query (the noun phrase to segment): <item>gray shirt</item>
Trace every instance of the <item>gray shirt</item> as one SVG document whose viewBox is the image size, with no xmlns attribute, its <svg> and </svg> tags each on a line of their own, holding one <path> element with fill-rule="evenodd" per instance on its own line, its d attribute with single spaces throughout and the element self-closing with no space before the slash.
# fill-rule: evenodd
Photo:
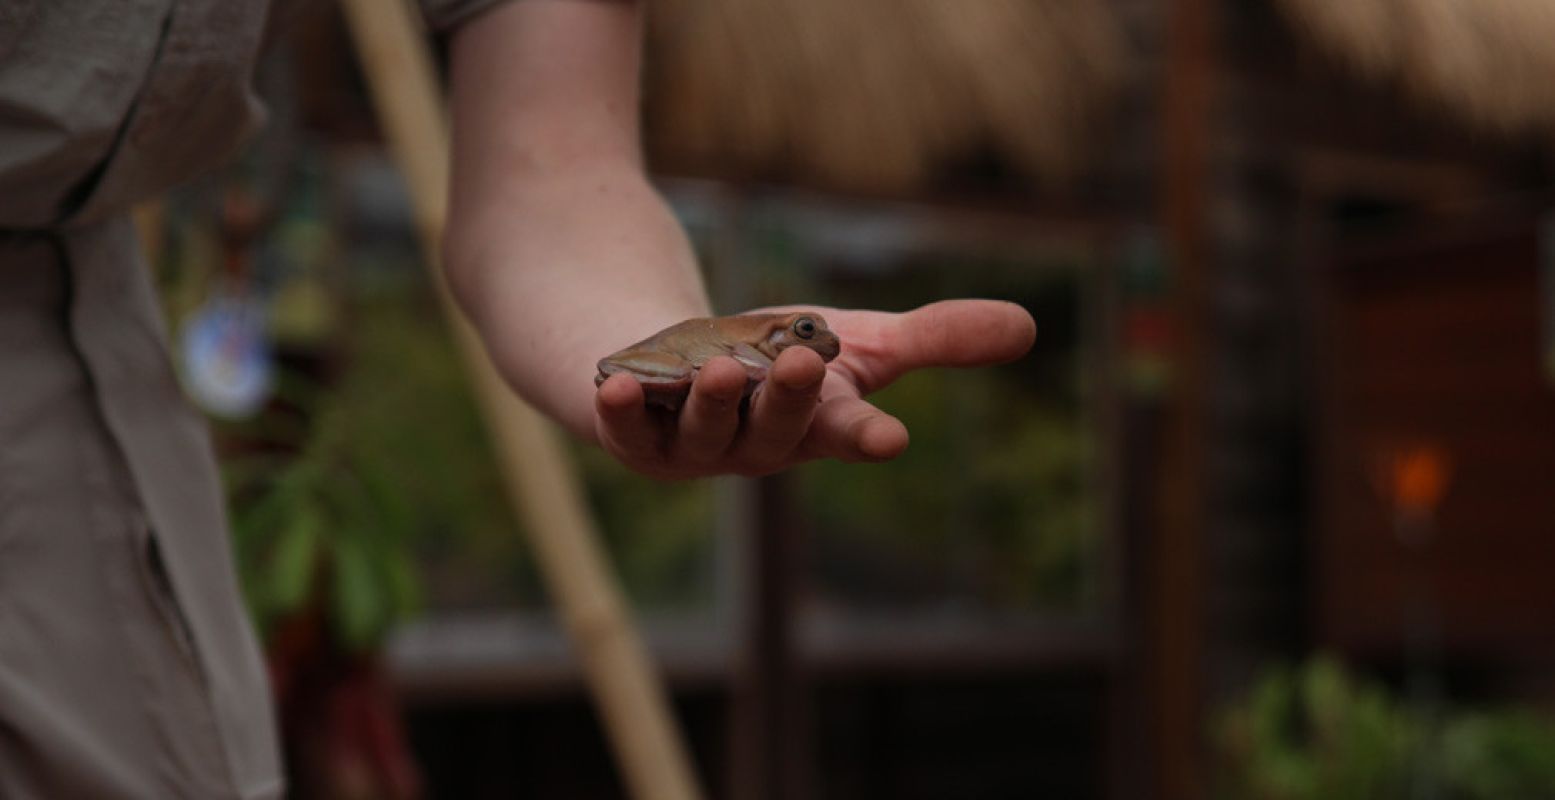
<svg viewBox="0 0 1555 800">
<path fill-rule="evenodd" d="M 185 403 L 170 367 L 161 315 L 126 211 L 133 204 L 225 161 L 263 118 L 250 75 L 274 10 L 259 0 L 0 0 L 0 437 L 0 652 L 0 795 L 273 797 L 281 791 L 273 721 L 259 649 L 241 606 L 215 467 L 203 420 Z M 423 0 L 429 23 L 438 31 L 457 25 L 497 0 Z M 140 631 L 135 620 L 161 619 L 163 630 Z"/>
</svg>

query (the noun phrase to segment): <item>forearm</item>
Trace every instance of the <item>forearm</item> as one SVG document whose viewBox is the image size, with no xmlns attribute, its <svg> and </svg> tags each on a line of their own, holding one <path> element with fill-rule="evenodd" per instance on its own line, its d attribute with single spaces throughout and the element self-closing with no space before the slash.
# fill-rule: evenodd
<svg viewBox="0 0 1555 800">
<path fill-rule="evenodd" d="M 640 11 L 634 4 L 577 0 L 520 0 L 481 17 L 456 34 L 452 56 L 454 163 L 445 262 L 450 282 L 505 377 L 524 397 L 580 435 L 591 437 L 594 360 L 669 323 L 707 312 L 706 300 L 693 255 L 683 231 L 643 175 L 638 147 L 637 70 Z"/>
<path fill-rule="evenodd" d="M 591 174 L 587 190 L 569 180 L 534 183 L 501 209 L 512 217 L 451 226 L 447 261 L 457 297 L 481 334 L 491 357 L 511 386 L 535 406 L 586 439 L 593 435 L 592 394 L 596 360 L 673 322 L 707 313 L 705 297 L 689 247 L 674 219 L 641 177 L 628 174 Z"/>
</svg>

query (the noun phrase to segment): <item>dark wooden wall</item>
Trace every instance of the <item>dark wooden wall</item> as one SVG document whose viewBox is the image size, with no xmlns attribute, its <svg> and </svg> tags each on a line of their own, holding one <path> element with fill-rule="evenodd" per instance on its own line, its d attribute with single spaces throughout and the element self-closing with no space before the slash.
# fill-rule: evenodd
<svg viewBox="0 0 1555 800">
<path fill-rule="evenodd" d="M 1539 244 L 1535 220 L 1525 219 L 1413 232 L 1392 242 L 1348 249 L 1326 277 L 1326 399 L 1320 460 L 1322 524 L 1317 528 L 1315 616 L 1319 643 L 1353 653 L 1380 656 L 1397 651 L 1413 627 L 1424 626 L 1449 657 L 1527 661 L 1555 657 L 1555 384 L 1544 370 L 1539 295 Z M 1436 515 L 1435 533 L 1423 545 L 1409 546 L 1395 533 L 1393 514 L 1378 483 L 1378 467 L 1386 449 L 1421 441 L 1439 447 L 1450 463 L 1450 483 Z"/>
</svg>

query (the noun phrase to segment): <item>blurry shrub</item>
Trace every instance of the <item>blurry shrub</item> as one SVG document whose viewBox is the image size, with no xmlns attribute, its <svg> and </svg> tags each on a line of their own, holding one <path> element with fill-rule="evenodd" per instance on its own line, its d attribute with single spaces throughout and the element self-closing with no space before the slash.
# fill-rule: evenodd
<svg viewBox="0 0 1555 800">
<path fill-rule="evenodd" d="M 250 452 L 228 458 L 229 486 L 239 562 L 250 607 L 263 629 L 313 600 L 327 603 L 331 622 L 344 641 L 358 647 L 376 642 L 390 626 L 419 606 L 423 578 L 462 599 L 480 595 L 493 555 L 506 555 L 504 579 L 520 579 L 511 540 L 517 536 L 460 366 L 437 320 L 399 297 L 361 304 L 359 327 L 343 372 L 323 385 L 293 376 L 290 406 L 242 426 L 225 426 L 224 439 L 246 443 Z M 418 561 L 436 565 L 435 575 L 418 569 Z M 292 426 L 277 425 L 277 419 L 294 419 Z"/>
<path fill-rule="evenodd" d="M 1222 714 L 1217 727 L 1217 743 L 1223 764 L 1220 796 L 1237 800 L 1373 800 L 1424 796 L 1414 789 L 1435 788 L 1433 796 L 1457 800 L 1555 797 L 1555 724 L 1522 711 L 1462 713 L 1430 720 L 1413 713 L 1384 687 L 1352 677 L 1335 660 L 1319 657 L 1296 669 L 1273 669 L 1241 700 Z"/>
<path fill-rule="evenodd" d="M 359 472 L 339 433 L 322 433 L 299 458 L 283 469 L 253 502 L 235 507 L 234 529 L 245 596 L 260 629 L 268 633 L 275 625 L 319 602 L 327 606 L 326 615 L 338 639 L 354 650 L 377 644 L 390 624 L 412 611 L 419 603 L 419 589 L 402 544 L 404 528 L 393 510 L 397 504 L 376 474 Z M 324 430 L 344 430 L 335 418 L 318 422 Z"/>
<path fill-rule="evenodd" d="M 999 370 L 961 371 L 936 370 L 913 373 L 871 399 L 903 420 L 913 434 L 910 449 L 893 464 L 863 468 L 827 462 L 810 465 L 801 471 L 804 494 L 818 527 L 828 533 L 889 546 L 920 563 L 936 563 L 949 571 L 948 580 L 974 594 L 971 599 L 998 607 L 1073 607 L 1084 599 L 1094 524 L 1092 498 L 1086 485 L 1090 455 L 1090 433 L 1073 414 L 1054 404 L 1034 402 Z"/>
<path fill-rule="evenodd" d="M 1548 720 L 1526 712 L 1511 711 L 1497 714 L 1481 713 L 1462 716 L 1444 730 L 1441 748 L 1443 768 L 1456 780 L 1461 797 L 1477 799 L 1555 797 L 1555 728 Z"/>
<path fill-rule="evenodd" d="M 713 541 L 715 524 L 714 483 L 707 480 L 668 483 L 649 480 L 628 470 L 599 448 L 578 444 L 573 448 L 598 525 L 627 594 L 635 603 L 663 610 L 705 607 L 713 603 L 714 570 Z"/>
</svg>

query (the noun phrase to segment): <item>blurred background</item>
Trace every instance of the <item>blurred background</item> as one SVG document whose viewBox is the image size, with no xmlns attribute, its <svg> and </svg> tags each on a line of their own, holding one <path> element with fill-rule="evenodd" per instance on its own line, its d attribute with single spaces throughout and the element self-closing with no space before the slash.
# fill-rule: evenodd
<svg viewBox="0 0 1555 800">
<path fill-rule="evenodd" d="M 635 477 L 592 449 L 573 448 L 576 467 L 709 795 L 733 798 L 1555 798 L 1555 272 L 1555 8 L 1536 0 L 890 0 L 651 0 L 644 111 L 649 166 L 696 241 L 719 310 L 801 301 L 900 310 L 950 295 L 1012 299 L 1038 318 L 1039 342 L 1027 359 L 998 369 L 914 374 L 876 398 L 914 432 L 910 451 L 889 466 L 814 464 L 775 479 L 661 484 Z M 257 79 L 273 113 L 267 128 L 229 172 L 183 190 L 140 214 L 191 390 L 211 413 L 225 470 L 246 597 L 266 643 L 296 797 L 616 798 L 626 794 L 578 665 L 552 610 L 422 263 L 406 189 L 389 154 L 340 11 L 318 3 L 279 32 Z M 246 381 L 225 381 L 203 358 L 227 324 L 247 332 Z"/>
</svg>

